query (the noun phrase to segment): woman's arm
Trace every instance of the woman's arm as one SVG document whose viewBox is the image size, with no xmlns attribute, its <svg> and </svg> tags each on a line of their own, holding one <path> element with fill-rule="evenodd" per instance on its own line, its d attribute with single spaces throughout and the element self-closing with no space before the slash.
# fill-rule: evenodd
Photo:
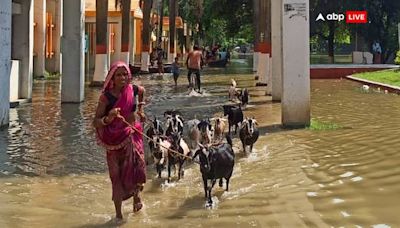
<svg viewBox="0 0 400 228">
<path fill-rule="evenodd" d="M 120 108 L 114 108 L 109 111 L 108 115 L 106 115 L 106 110 L 107 104 L 108 106 L 107 99 L 102 95 L 101 95 L 96 111 L 95 117 L 93 121 L 93 126 L 97 128 L 101 128 L 110 124 L 119 113 L 120 112 Z"/>
<path fill-rule="evenodd" d="M 145 103 L 144 100 L 144 98 L 145 90 L 143 86 L 138 86 L 139 89 L 138 94 L 138 108 L 137 113 L 143 122 L 146 119 L 143 108 Z"/>
<path fill-rule="evenodd" d="M 96 128 L 101 128 L 107 125 L 110 121 L 108 118 L 108 117 L 109 116 L 105 117 L 106 105 L 104 102 L 100 101 L 99 100 L 97 107 L 95 117 L 93 121 L 93 126 Z"/>
</svg>

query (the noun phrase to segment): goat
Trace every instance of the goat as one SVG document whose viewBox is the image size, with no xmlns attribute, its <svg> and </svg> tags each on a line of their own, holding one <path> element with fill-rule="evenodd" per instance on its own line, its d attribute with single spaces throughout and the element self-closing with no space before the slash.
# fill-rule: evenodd
<svg viewBox="0 0 400 228">
<path fill-rule="evenodd" d="M 164 135 L 164 131 L 162 127 L 162 122 L 155 117 L 153 121 L 152 122 L 151 126 L 149 128 L 146 132 L 146 136 L 152 139 L 153 139 L 154 136 Z M 154 142 L 153 140 L 149 140 L 148 143 L 150 150 L 153 154 L 153 152 L 155 148 Z"/>
<path fill-rule="evenodd" d="M 174 115 L 167 115 L 166 124 L 166 130 L 165 135 L 167 136 L 169 136 L 173 133 L 178 133 L 182 135 L 183 134 L 184 120 L 182 116 L 178 114 Z"/>
<path fill-rule="evenodd" d="M 247 88 L 245 88 L 239 92 L 238 98 L 241 102 L 241 106 L 244 107 L 246 107 L 249 102 L 249 93 Z"/>
<path fill-rule="evenodd" d="M 235 126 L 235 134 L 237 134 L 237 128 L 239 124 L 243 121 L 243 113 L 240 107 L 229 105 L 223 105 L 224 112 L 224 116 L 228 116 L 228 122 L 229 134 L 231 134 L 231 127 L 234 126 Z"/>
<path fill-rule="evenodd" d="M 188 129 L 188 130 L 189 147 L 192 149 L 193 149 L 197 148 L 198 144 L 200 141 L 200 132 L 198 126 L 198 124 L 201 122 L 197 119 L 195 119 L 187 121 Z"/>
<path fill-rule="evenodd" d="M 211 124 L 209 119 L 205 120 L 203 120 L 197 125 L 200 132 L 200 140 L 199 140 L 201 144 L 211 144 L 212 142 L 214 131 L 214 130 Z"/>
<path fill-rule="evenodd" d="M 170 151 L 169 150 L 168 157 L 168 182 L 170 182 L 171 178 L 171 167 L 176 165 L 177 163 L 178 165 L 178 180 L 182 177 L 184 176 L 184 172 L 183 165 L 186 159 L 187 158 L 180 155 L 189 156 L 191 151 L 186 143 L 182 138 L 181 134 L 177 133 L 179 132 L 175 132 L 171 134 L 170 139 L 171 145 L 171 149 L 176 151 L 180 154 L 176 154 Z"/>
<path fill-rule="evenodd" d="M 258 125 L 257 121 L 253 118 L 246 118 L 243 122 L 241 128 L 239 132 L 239 136 L 242 143 L 243 149 L 243 150 L 246 154 L 246 146 L 250 146 L 250 152 L 251 154 L 252 150 L 254 144 L 258 139 L 259 135 L 259 131 L 256 127 L 255 125 Z"/>
<path fill-rule="evenodd" d="M 152 138 L 157 142 L 157 143 L 153 152 L 154 163 L 158 174 L 158 178 L 161 178 L 161 171 L 164 169 L 165 165 L 168 161 L 168 149 L 171 148 L 171 143 L 166 139 L 161 136 L 157 135 Z"/>
<path fill-rule="evenodd" d="M 217 141 L 222 140 L 223 134 L 225 130 L 226 125 L 225 121 L 227 121 L 228 120 L 220 117 L 215 117 L 217 118 L 213 118 L 210 120 L 214 121 L 214 141 Z"/>
<path fill-rule="evenodd" d="M 234 165 L 235 161 L 235 156 L 234 152 L 232 148 L 232 141 L 229 135 L 226 135 L 227 142 L 215 147 L 204 147 L 203 145 L 199 145 L 201 149 L 198 149 L 193 157 L 193 159 L 199 156 L 200 167 L 200 171 L 202 174 L 203 183 L 204 185 L 205 197 L 208 201 L 209 205 L 212 205 L 211 191 L 216 182 L 217 179 L 220 179 L 219 184 L 222 188 L 222 178 L 225 178 L 226 182 L 226 191 L 230 190 L 229 189 L 229 181 L 232 175 Z M 210 185 L 208 185 L 208 180 L 210 180 Z"/>
</svg>

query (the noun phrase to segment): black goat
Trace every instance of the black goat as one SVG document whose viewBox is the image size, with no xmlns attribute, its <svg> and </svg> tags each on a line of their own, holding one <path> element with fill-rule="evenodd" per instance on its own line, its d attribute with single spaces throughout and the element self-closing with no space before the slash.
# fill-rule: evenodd
<svg viewBox="0 0 400 228">
<path fill-rule="evenodd" d="M 202 174 L 203 184 L 204 184 L 205 198 L 208 199 L 208 204 L 212 205 L 211 191 L 216 182 L 217 179 L 220 179 L 219 185 L 222 187 L 222 178 L 225 178 L 226 182 L 226 191 L 230 190 L 229 189 L 229 181 L 232 175 L 234 165 L 235 161 L 235 156 L 234 152 L 232 148 L 232 141 L 229 135 L 226 135 L 227 142 L 215 147 L 205 147 L 200 144 L 200 149 L 197 150 L 193 158 L 199 156 L 200 166 L 200 170 Z M 208 180 L 212 181 L 211 182 L 210 186 L 208 186 Z"/>
<path fill-rule="evenodd" d="M 252 149 L 255 142 L 257 141 L 259 136 L 259 132 L 255 125 L 257 125 L 257 121 L 253 118 L 246 118 L 243 122 L 241 128 L 239 132 L 239 137 L 242 143 L 243 149 L 243 150 L 246 154 L 246 146 L 250 146 L 250 154 L 252 151 Z"/>
<path fill-rule="evenodd" d="M 245 89 L 241 90 L 238 96 L 238 98 L 241 102 L 241 106 L 243 107 L 247 107 L 246 106 L 249 102 L 249 93 L 247 88 L 243 88 Z"/>
<path fill-rule="evenodd" d="M 243 120 L 243 113 L 240 107 L 235 106 L 231 105 L 223 105 L 224 112 L 224 116 L 228 115 L 228 122 L 229 134 L 231 134 L 231 127 L 234 126 L 235 126 L 235 133 L 236 135 L 237 131 L 238 124 L 242 122 Z"/>
</svg>

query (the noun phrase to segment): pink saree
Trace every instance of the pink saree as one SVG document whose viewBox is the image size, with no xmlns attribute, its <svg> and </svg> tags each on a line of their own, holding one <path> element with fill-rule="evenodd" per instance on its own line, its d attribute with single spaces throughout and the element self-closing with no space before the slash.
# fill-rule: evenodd
<svg viewBox="0 0 400 228">
<path fill-rule="evenodd" d="M 112 184 L 112 200 L 125 200 L 133 196 L 139 192 L 146 181 L 143 140 L 142 135 L 135 131 L 120 119 L 116 118 L 108 125 L 97 129 L 97 140 L 99 144 L 106 148 L 107 152 L 107 161 L 110 177 Z M 112 78 L 117 68 L 124 67 L 128 71 L 129 79 L 127 84 L 122 90 L 120 96 L 112 108 L 121 108 L 120 113 L 126 120 L 131 113 L 135 102 L 132 85 L 130 84 L 131 74 L 128 66 L 122 62 L 116 62 L 111 67 L 104 84 L 103 93 L 113 88 L 113 83 Z M 133 126 L 141 132 L 143 131 L 141 122 L 135 122 Z"/>
</svg>

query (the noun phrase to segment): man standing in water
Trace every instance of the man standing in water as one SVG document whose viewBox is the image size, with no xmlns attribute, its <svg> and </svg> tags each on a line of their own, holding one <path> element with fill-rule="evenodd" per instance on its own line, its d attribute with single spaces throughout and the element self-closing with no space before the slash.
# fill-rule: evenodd
<svg viewBox="0 0 400 228">
<path fill-rule="evenodd" d="M 189 53 L 187 58 L 186 65 L 188 69 L 188 77 L 189 87 L 192 86 L 191 75 L 193 72 L 196 76 L 196 83 L 198 88 L 198 92 L 202 91 L 201 90 L 200 71 L 202 68 L 204 61 L 203 63 L 203 58 L 202 53 L 200 49 L 196 44 L 194 47 L 194 50 Z"/>
</svg>

